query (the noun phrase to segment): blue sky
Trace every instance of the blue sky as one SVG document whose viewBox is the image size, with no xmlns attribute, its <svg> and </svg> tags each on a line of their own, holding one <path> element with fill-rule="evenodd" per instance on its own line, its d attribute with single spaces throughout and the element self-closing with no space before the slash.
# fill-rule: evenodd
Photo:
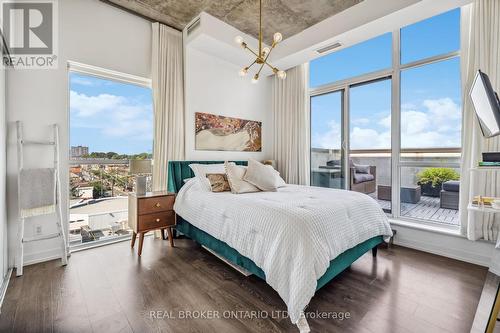
<svg viewBox="0 0 500 333">
<path fill-rule="evenodd" d="M 153 142 L 153 125 L 152 94 L 151 89 L 75 73 L 70 73 L 70 142 L 72 146 L 79 145 L 88 146 L 91 152 L 105 152 L 112 151 L 122 154 L 133 154 L 145 152 L 151 153 Z"/>
<path fill-rule="evenodd" d="M 401 75 L 401 139 L 403 148 L 460 147 L 461 109 L 460 66 L 459 57 L 448 60 L 420 67 L 404 70 Z M 352 149 L 390 148 L 391 79 L 350 88 L 350 140 Z M 392 34 L 388 33 L 383 35 L 312 61 L 310 68 L 310 86 L 314 87 L 371 72 L 391 68 Z M 460 46 L 460 10 L 456 9 L 401 29 L 401 60 L 403 64 L 458 50 Z M 311 98 L 311 125 L 312 147 L 339 149 L 340 145 L 341 131 L 341 98 L 339 92 Z"/>
</svg>

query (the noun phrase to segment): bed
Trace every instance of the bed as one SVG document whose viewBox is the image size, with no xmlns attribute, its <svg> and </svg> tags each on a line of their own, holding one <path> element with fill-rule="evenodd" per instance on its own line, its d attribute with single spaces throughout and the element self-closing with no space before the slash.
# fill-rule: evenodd
<svg viewBox="0 0 500 333">
<path fill-rule="evenodd" d="M 264 280 L 276 290 L 287 305 L 289 318 L 305 333 L 308 329 L 303 311 L 316 291 L 321 288 L 360 257 L 372 249 L 375 257 L 377 246 L 393 235 L 386 216 L 375 201 L 366 195 L 354 192 L 293 185 L 288 185 L 275 192 L 264 192 L 241 194 L 203 192 L 198 189 L 196 180 L 186 180 L 195 176 L 188 165 L 193 163 L 204 164 L 224 163 L 221 161 L 170 161 L 168 167 L 168 191 L 178 193 L 175 209 L 178 215 L 176 230 L 226 259 Z M 238 165 L 246 165 L 246 161 L 233 161 Z"/>
</svg>

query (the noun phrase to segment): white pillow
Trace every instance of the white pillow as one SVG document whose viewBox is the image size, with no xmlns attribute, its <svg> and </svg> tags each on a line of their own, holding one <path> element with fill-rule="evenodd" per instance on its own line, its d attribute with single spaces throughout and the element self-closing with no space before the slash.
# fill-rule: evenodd
<svg viewBox="0 0 500 333">
<path fill-rule="evenodd" d="M 273 167 L 269 165 L 265 165 L 253 159 L 249 159 L 248 163 L 248 167 L 243 179 L 248 182 L 254 185 L 263 191 L 276 191 L 280 183 L 277 177 L 276 172 Z"/>
<path fill-rule="evenodd" d="M 200 186 L 208 191 L 211 191 L 210 183 L 206 177 L 206 174 L 212 174 L 216 173 L 223 174 L 225 173 L 225 164 L 198 164 L 190 164 L 189 166 L 194 173 L 196 178 L 199 180 Z M 235 165 L 235 162 L 229 162 L 230 165 Z"/>
<path fill-rule="evenodd" d="M 231 165 L 226 162 L 226 173 L 227 177 L 231 190 L 231 192 L 236 194 L 256 192 L 260 191 L 259 188 L 244 180 L 243 179 L 248 167 L 236 165 Z"/>
<path fill-rule="evenodd" d="M 279 172 L 273 168 L 273 169 L 275 172 L 276 179 L 277 185 L 278 188 L 286 186 L 286 184 L 285 180 L 281 177 Z"/>
</svg>

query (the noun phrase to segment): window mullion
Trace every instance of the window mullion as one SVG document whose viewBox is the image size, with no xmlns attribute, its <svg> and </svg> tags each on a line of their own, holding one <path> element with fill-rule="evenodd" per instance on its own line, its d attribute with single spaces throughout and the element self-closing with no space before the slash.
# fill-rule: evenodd
<svg viewBox="0 0 500 333">
<path fill-rule="evenodd" d="M 400 61 L 401 57 L 400 38 L 400 29 L 392 32 L 392 56 L 393 68 L 391 102 L 391 159 L 391 211 L 393 218 L 398 218 L 400 215 L 400 167 L 399 163 L 400 159 L 400 151 L 401 133 L 400 129 L 401 125 L 400 121 L 401 117 L 401 83 L 401 66 Z"/>
</svg>

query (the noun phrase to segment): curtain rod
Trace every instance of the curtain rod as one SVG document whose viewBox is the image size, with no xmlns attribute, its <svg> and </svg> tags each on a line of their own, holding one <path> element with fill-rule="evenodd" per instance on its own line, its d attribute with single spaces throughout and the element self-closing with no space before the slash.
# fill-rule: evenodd
<svg viewBox="0 0 500 333">
<path fill-rule="evenodd" d="M 109 5 L 119 9 L 136 16 L 146 20 L 153 23 L 158 22 L 159 22 L 177 31 L 182 32 L 182 31 L 177 28 L 172 26 L 172 25 L 161 20 L 158 20 L 142 14 L 127 8 L 121 5 L 115 3 L 109 0 L 99 0 L 102 2 Z"/>
</svg>

